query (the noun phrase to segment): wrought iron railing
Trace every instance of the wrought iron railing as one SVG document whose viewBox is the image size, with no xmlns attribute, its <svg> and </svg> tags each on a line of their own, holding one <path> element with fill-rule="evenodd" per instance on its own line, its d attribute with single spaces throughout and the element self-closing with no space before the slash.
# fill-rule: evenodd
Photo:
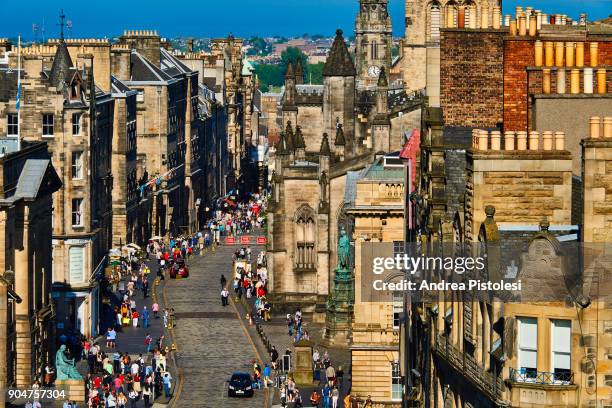
<svg viewBox="0 0 612 408">
<path fill-rule="evenodd" d="M 498 398 L 503 390 L 503 382 L 501 376 L 495 376 L 488 372 L 475 361 L 474 358 L 458 349 L 444 336 L 437 335 L 435 343 L 435 352 L 444 359 L 459 372 L 463 373 L 466 377 L 472 381 L 475 385 L 494 399 Z"/>
<path fill-rule="evenodd" d="M 515 383 L 541 384 L 548 385 L 572 385 L 574 382 L 574 372 L 543 372 L 530 370 L 510 368 L 510 380 Z"/>
</svg>

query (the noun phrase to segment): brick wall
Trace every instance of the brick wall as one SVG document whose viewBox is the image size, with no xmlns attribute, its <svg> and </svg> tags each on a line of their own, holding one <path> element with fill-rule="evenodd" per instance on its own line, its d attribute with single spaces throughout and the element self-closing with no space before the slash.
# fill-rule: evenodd
<svg viewBox="0 0 612 408">
<path fill-rule="evenodd" d="M 503 36 L 505 31 L 493 30 L 444 29 L 441 34 L 441 59 L 440 64 L 441 104 L 443 111 L 445 126 L 455 126 L 494 127 L 502 119 L 503 59 Z"/>
<path fill-rule="evenodd" d="M 542 93 L 542 70 L 527 71 L 526 67 L 533 67 L 535 63 L 534 39 L 523 37 L 507 37 L 504 41 L 503 108 L 504 130 L 531 130 L 531 102 L 528 98 L 528 94 Z M 599 66 L 612 65 L 612 41 L 598 41 L 599 57 Z M 589 42 L 585 42 L 585 67 L 590 65 L 590 47 Z M 551 92 L 556 93 L 556 72 L 553 68 L 551 72 Z M 612 91 L 612 71 L 607 72 L 608 93 Z M 566 94 L 570 89 L 570 71 L 566 70 Z M 581 71 L 580 89 L 583 90 L 583 77 Z M 595 82 L 594 87 L 596 92 L 596 73 L 594 73 Z"/>
</svg>

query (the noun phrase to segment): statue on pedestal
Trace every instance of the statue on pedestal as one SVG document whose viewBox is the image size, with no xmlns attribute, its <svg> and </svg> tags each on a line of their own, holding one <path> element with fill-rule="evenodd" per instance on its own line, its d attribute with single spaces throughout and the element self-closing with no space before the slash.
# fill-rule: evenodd
<svg viewBox="0 0 612 408">
<path fill-rule="evenodd" d="M 55 361 L 57 377 L 58 380 L 82 380 L 83 378 L 76 368 L 75 359 L 68 358 L 66 355 L 66 345 L 62 344 L 56 354 L 56 359 Z"/>
</svg>

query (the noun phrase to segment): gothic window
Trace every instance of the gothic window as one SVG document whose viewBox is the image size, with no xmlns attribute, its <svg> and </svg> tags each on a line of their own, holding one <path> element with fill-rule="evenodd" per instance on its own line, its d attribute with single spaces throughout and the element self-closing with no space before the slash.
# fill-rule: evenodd
<svg viewBox="0 0 612 408">
<path fill-rule="evenodd" d="M 427 32 L 427 36 L 428 40 L 433 41 L 438 41 L 440 37 L 441 17 L 441 9 L 440 5 L 436 0 L 429 5 L 427 19 L 428 19 Z"/>
<path fill-rule="evenodd" d="M 371 46 L 370 44 L 371 49 L 370 52 L 372 60 L 374 60 L 378 59 L 378 44 L 376 41 L 372 41 Z"/>
<path fill-rule="evenodd" d="M 295 258 L 295 265 L 297 269 L 306 270 L 314 270 L 316 262 L 315 233 L 314 211 L 308 205 L 304 205 L 299 208 L 296 215 L 295 234 L 296 249 Z"/>
</svg>

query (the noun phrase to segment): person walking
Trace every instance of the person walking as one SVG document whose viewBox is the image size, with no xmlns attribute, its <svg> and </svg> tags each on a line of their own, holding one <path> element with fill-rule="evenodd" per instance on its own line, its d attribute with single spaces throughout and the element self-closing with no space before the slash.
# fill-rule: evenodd
<svg viewBox="0 0 612 408">
<path fill-rule="evenodd" d="M 145 329 L 149 327 L 149 312 L 146 306 L 144 306 L 142 314 L 143 326 Z"/>
<path fill-rule="evenodd" d="M 223 290 L 226 286 L 227 281 L 224 275 L 222 273 L 220 280 L 221 287 Z"/>
<path fill-rule="evenodd" d="M 171 392 L 171 384 L 172 378 L 169 372 L 166 371 L 163 375 L 162 377 L 163 381 L 164 394 L 167 399 L 169 399 L 171 395 L 170 390 Z"/>
<path fill-rule="evenodd" d="M 223 305 L 224 307 L 228 305 L 229 293 L 226 288 L 223 288 L 221 292 L 222 307 Z"/>
<path fill-rule="evenodd" d="M 142 289 L 143 293 L 143 297 L 146 298 L 148 297 L 148 288 L 149 284 L 148 280 L 148 276 L 145 275 L 143 278 Z"/>
<path fill-rule="evenodd" d="M 334 386 L 331 393 L 332 399 L 332 408 L 338 408 L 339 391 L 337 387 Z"/>
<path fill-rule="evenodd" d="M 142 396 L 143 394 L 144 408 L 150 408 L 151 388 L 149 384 L 150 383 L 145 382 L 143 389 Z"/>
<path fill-rule="evenodd" d="M 146 350 L 147 354 L 151 352 L 151 347 L 153 340 L 152 336 L 148 333 L 147 333 L 145 337 L 145 338 L 144 342 L 147 347 Z"/>
<path fill-rule="evenodd" d="M 134 308 L 132 312 L 132 322 L 133 328 L 137 328 L 138 326 L 139 315 L 138 311 Z"/>
<path fill-rule="evenodd" d="M 330 408 L 330 404 L 331 390 L 328 384 L 326 384 L 322 391 L 323 401 L 323 408 Z"/>
<path fill-rule="evenodd" d="M 151 307 L 155 318 L 159 318 L 158 314 L 159 310 L 159 306 L 157 302 L 154 302 Z"/>
</svg>

